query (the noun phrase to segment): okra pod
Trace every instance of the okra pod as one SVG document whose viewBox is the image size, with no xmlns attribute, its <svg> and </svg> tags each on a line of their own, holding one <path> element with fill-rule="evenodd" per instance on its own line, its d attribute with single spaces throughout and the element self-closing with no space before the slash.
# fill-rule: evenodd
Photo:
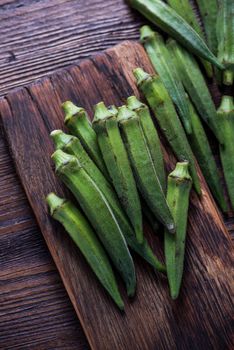
<svg viewBox="0 0 234 350">
<path fill-rule="evenodd" d="M 122 277 L 126 285 L 128 296 L 134 296 L 136 285 L 136 279 L 133 261 L 129 251 L 125 240 L 118 223 L 105 197 L 97 185 L 79 163 L 76 157 L 67 154 L 60 150 L 57 150 L 52 156 L 56 168 L 56 172 L 64 183 L 71 191 L 77 200 L 88 219 L 97 232 L 98 236 L 106 250 L 116 268 Z"/>
<path fill-rule="evenodd" d="M 158 122 L 161 129 L 172 148 L 179 161 L 189 161 L 189 166 L 194 186 L 198 194 L 201 194 L 200 184 L 196 168 L 194 157 L 186 136 L 171 99 L 166 89 L 159 76 L 157 75 L 152 76 L 145 72 L 140 68 L 138 68 L 133 71 L 139 88 L 140 88 L 153 112 L 155 117 Z"/>
<path fill-rule="evenodd" d="M 204 129 L 197 113 L 189 98 L 188 99 L 190 108 L 190 112 L 192 127 L 193 132 L 188 137 L 190 145 L 205 178 L 208 184 L 210 189 L 216 200 L 223 212 L 227 212 L 227 206 L 222 186 L 221 181 L 217 167 L 216 162 L 212 153 L 211 148 Z"/>
<path fill-rule="evenodd" d="M 135 181 L 126 151 L 121 136 L 116 115 L 106 108 L 106 107 L 102 101 L 95 106 L 95 111 L 93 123 L 93 126 L 96 131 L 98 138 L 98 142 L 107 168 L 114 187 L 116 191 L 121 204 L 127 214 L 136 234 L 137 239 L 139 243 L 143 243 L 143 233 L 142 214 L 140 201 Z"/>
<path fill-rule="evenodd" d="M 149 206 L 154 214 L 161 223 L 172 233 L 175 231 L 175 225 L 171 214 L 162 188 L 158 178 L 156 170 L 149 151 L 139 119 L 136 113 L 125 106 L 119 107 L 118 119 L 123 135 L 125 141 L 126 147 L 136 180 L 139 189 L 148 206 Z"/>
<path fill-rule="evenodd" d="M 81 212 L 75 207 L 73 203 L 65 199 L 59 197 L 53 193 L 50 193 L 47 197 L 47 201 L 50 211 L 51 216 L 62 224 L 69 235 L 80 250 L 83 255 L 100 282 L 107 291 L 118 307 L 122 310 L 124 309 L 124 304 L 119 292 L 115 277 L 107 255 L 87 220 Z"/>
<path fill-rule="evenodd" d="M 159 34 L 155 32 L 148 26 L 144 26 L 140 29 L 141 37 L 141 42 L 143 43 L 147 53 L 156 71 L 159 75 L 161 79 L 169 93 L 169 94 L 177 108 L 183 124 L 188 134 L 192 132 L 191 128 L 191 124 L 189 114 L 189 109 L 183 85 L 177 77 L 171 60 L 170 55 L 164 41 L 163 37 Z"/>
<path fill-rule="evenodd" d="M 165 272 L 165 266 L 161 263 L 158 260 L 151 249 L 146 239 L 144 238 L 142 243 L 138 243 L 134 232 L 121 206 L 119 201 L 113 188 L 96 165 L 91 159 L 86 152 L 80 142 L 76 137 L 71 135 L 67 135 L 60 130 L 56 130 L 51 133 L 51 135 L 57 149 L 60 149 L 66 153 L 76 156 L 81 165 L 91 178 L 98 184 L 99 188 L 107 200 L 117 220 L 126 240 L 128 246 L 150 264 L 157 270 L 161 272 Z"/>
<path fill-rule="evenodd" d="M 194 57 L 190 53 L 185 50 L 173 40 L 169 40 L 167 45 L 171 53 L 171 57 L 178 72 L 181 80 L 200 116 L 207 124 L 211 129 L 220 143 L 224 143 L 222 131 L 219 126 L 218 121 L 216 110 L 215 106 L 204 78 L 198 65 Z"/>
<path fill-rule="evenodd" d="M 188 171 L 188 162 L 183 162 L 181 163 L 177 163 L 176 167 L 173 172 L 170 173 L 168 177 L 168 186 L 167 199 L 176 224 L 176 232 L 174 236 L 170 235 L 165 229 L 164 244 L 167 273 L 169 283 L 171 298 L 175 299 L 178 297 L 182 281 L 184 260 L 185 246 L 187 223 L 188 214 L 189 198 L 192 182 L 191 178 Z"/>
<path fill-rule="evenodd" d="M 225 140 L 224 144 L 220 146 L 220 154 L 226 183 L 232 207 L 234 210 L 234 108 L 233 97 L 224 95 L 221 100 L 221 104 L 217 112 L 220 119 L 220 123 L 225 135 Z"/>
<path fill-rule="evenodd" d="M 128 0 L 129 4 L 134 8 L 143 14 L 145 17 L 156 25 L 161 29 L 180 42 L 184 46 L 192 52 L 197 55 L 207 60 L 215 65 L 221 69 L 223 69 L 223 66 L 213 54 L 209 49 L 203 40 L 191 26 L 169 6 L 160 0 Z"/>
<path fill-rule="evenodd" d="M 167 0 L 167 2 L 180 16 L 184 18 L 184 19 L 198 34 L 205 42 L 206 40 L 202 28 L 197 17 L 189 0 Z M 212 66 L 208 61 L 201 59 L 201 63 L 202 63 L 205 69 L 208 76 L 208 77 L 212 77 L 213 73 Z M 211 48 L 211 52 L 214 53 L 213 51 Z"/>
<path fill-rule="evenodd" d="M 97 136 L 91 125 L 87 112 L 83 108 L 75 106 L 71 101 L 67 101 L 61 105 L 65 114 L 65 124 L 71 134 L 79 138 L 83 146 L 92 159 L 103 173 L 106 176 L 108 176 L 107 170 L 103 161 L 101 153 L 98 144 L 97 140 Z"/>
<path fill-rule="evenodd" d="M 160 141 L 156 128 L 152 120 L 148 106 L 140 101 L 134 96 L 130 96 L 127 100 L 127 106 L 132 110 L 137 113 L 146 142 L 159 180 L 164 193 L 166 192 L 166 177 L 163 156 Z"/>
<path fill-rule="evenodd" d="M 223 83 L 226 85 L 232 85 L 234 77 L 234 0 L 222 0 L 220 3 L 218 12 L 217 23 L 217 27 L 216 32 L 217 30 L 218 46 L 218 57 L 220 61 L 226 68 L 223 75 Z"/>
</svg>

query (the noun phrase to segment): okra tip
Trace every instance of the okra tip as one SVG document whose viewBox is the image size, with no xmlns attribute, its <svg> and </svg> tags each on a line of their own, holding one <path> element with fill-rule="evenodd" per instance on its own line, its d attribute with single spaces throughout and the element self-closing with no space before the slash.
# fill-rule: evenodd
<svg viewBox="0 0 234 350">
<path fill-rule="evenodd" d="M 56 150 L 61 149 L 71 141 L 74 137 L 65 133 L 61 130 L 53 130 L 50 135 L 54 143 Z"/>
<path fill-rule="evenodd" d="M 65 124 L 69 122 L 69 121 L 73 116 L 77 114 L 81 111 L 83 111 L 85 110 L 81 107 L 76 106 L 73 102 L 69 101 L 65 101 L 67 102 L 62 103 L 62 109 L 65 115 Z"/>
<path fill-rule="evenodd" d="M 137 82 L 138 87 L 140 85 L 141 85 L 142 82 L 149 78 L 150 78 L 150 74 L 146 73 L 142 68 L 137 68 L 133 70 L 133 73 Z"/>
<path fill-rule="evenodd" d="M 111 105 L 107 107 L 108 111 L 114 116 L 117 116 L 118 112 L 118 108 L 114 105 Z"/>
<path fill-rule="evenodd" d="M 234 107 L 233 97 L 232 96 L 224 95 L 222 97 L 220 106 L 217 112 L 219 113 L 217 114 L 222 113 L 233 111 Z"/>
<path fill-rule="evenodd" d="M 51 157 L 55 164 L 55 169 L 57 173 L 58 169 L 67 164 L 73 161 L 74 161 L 78 162 L 77 158 L 62 151 L 63 150 L 58 149 L 53 153 Z"/>
<path fill-rule="evenodd" d="M 133 110 L 133 111 L 145 106 L 145 104 L 144 104 L 139 100 L 138 100 L 136 96 L 131 96 L 127 98 L 127 107 L 132 110 Z"/>
<path fill-rule="evenodd" d="M 174 178 L 182 180 L 182 179 L 190 181 L 192 181 L 192 179 L 189 173 L 189 162 L 185 161 L 183 162 L 177 162 L 175 169 L 171 172 L 169 176 Z"/>
<path fill-rule="evenodd" d="M 153 30 L 152 30 L 150 26 L 146 25 L 145 25 L 140 28 L 140 41 L 143 43 L 153 38 L 155 34 Z"/>
<path fill-rule="evenodd" d="M 46 201 L 50 210 L 51 217 L 52 216 L 53 216 L 54 211 L 58 208 L 62 206 L 66 200 L 63 198 L 58 197 L 54 192 L 52 192 L 48 194 L 46 198 Z"/>
</svg>

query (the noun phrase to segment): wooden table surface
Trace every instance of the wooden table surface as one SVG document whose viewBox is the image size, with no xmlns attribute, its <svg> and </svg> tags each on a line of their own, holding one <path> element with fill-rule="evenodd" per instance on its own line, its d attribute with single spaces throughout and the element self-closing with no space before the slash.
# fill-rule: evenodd
<svg viewBox="0 0 234 350">
<path fill-rule="evenodd" d="M 76 315 L 43 239 L 18 178 L 2 131 L 0 137 L 0 350 L 17 349 L 44 350 L 57 349 L 89 349 L 88 344 Z M 56 70 L 69 65 L 75 60 L 82 59 L 116 44 L 125 39 L 138 39 L 138 29 L 142 22 L 141 17 L 129 10 L 123 0 L 49 0 L 0 0 L 0 97 L 14 88 L 19 87 L 51 73 Z M 234 231 L 234 220 L 230 218 L 224 218 L 230 233 Z"/>
</svg>

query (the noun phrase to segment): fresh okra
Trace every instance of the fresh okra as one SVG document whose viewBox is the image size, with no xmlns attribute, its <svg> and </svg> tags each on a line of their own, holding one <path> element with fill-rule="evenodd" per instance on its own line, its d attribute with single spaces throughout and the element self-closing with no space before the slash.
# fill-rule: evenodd
<svg viewBox="0 0 234 350">
<path fill-rule="evenodd" d="M 95 228 L 99 238 L 104 246 L 117 270 L 118 270 L 126 285 L 128 296 L 134 296 L 136 285 L 136 279 L 133 261 L 122 232 L 110 206 L 105 197 L 96 184 L 80 164 L 76 157 L 65 153 L 58 149 L 52 156 L 56 168 L 56 172 L 61 179 L 74 195 L 91 224 Z"/>
<path fill-rule="evenodd" d="M 97 140 L 97 136 L 91 125 L 87 112 L 83 108 L 75 106 L 71 101 L 67 101 L 61 105 L 65 114 L 65 124 L 68 128 L 69 132 L 73 135 L 79 138 L 79 139 L 87 152 L 105 176 L 108 176 L 106 168 L 104 163 L 102 157 L 98 144 Z"/>
<path fill-rule="evenodd" d="M 192 151 L 180 121 L 178 117 L 171 99 L 166 89 L 159 76 L 157 75 L 152 76 L 145 72 L 140 68 L 134 69 L 134 74 L 137 81 L 137 85 L 143 93 L 151 108 L 159 124 L 161 129 L 168 141 L 177 157 L 181 161 L 189 161 L 190 172 L 193 179 L 194 186 L 198 194 L 201 194 L 200 184 Z"/>
<path fill-rule="evenodd" d="M 217 20 L 217 29 L 216 27 L 218 42 L 218 57 L 220 61 L 226 68 L 223 75 L 223 83 L 226 85 L 232 85 L 234 80 L 234 0 L 223 0 L 220 2 Z"/>
<path fill-rule="evenodd" d="M 125 106 L 119 107 L 118 120 L 125 141 L 126 147 L 136 179 L 137 185 L 145 201 L 159 221 L 172 233 L 175 231 L 175 225 L 171 214 L 162 188 L 158 178 L 156 169 L 152 160 L 142 128 L 138 117 L 136 113 Z"/>
<path fill-rule="evenodd" d="M 150 27 L 145 25 L 140 29 L 141 37 L 141 42 L 143 43 L 147 53 L 156 71 L 159 75 L 170 95 L 177 108 L 183 124 L 185 129 L 186 129 L 187 133 L 192 133 L 191 124 L 189 114 L 189 109 L 184 88 L 182 83 L 177 78 L 170 55 L 164 41 L 163 37 L 159 34 L 153 31 Z"/>
<path fill-rule="evenodd" d="M 217 112 L 220 120 L 220 124 L 224 132 L 225 140 L 224 144 L 220 146 L 220 152 L 223 169 L 225 178 L 232 207 L 234 210 L 234 106 L 233 97 L 224 95 L 222 98 L 221 104 Z"/>
<path fill-rule="evenodd" d="M 180 16 L 184 18 L 184 20 L 188 22 L 190 26 L 194 29 L 203 40 L 206 41 L 205 38 L 204 34 L 198 19 L 189 0 L 167 0 L 167 2 Z M 201 59 L 201 61 L 205 69 L 208 76 L 208 77 L 212 77 L 213 73 L 212 69 L 212 65 L 208 61 Z M 211 52 L 214 53 L 213 51 L 211 48 Z"/>
<path fill-rule="evenodd" d="M 122 310 L 124 309 L 124 304 L 119 292 L 115 277 L 107 255 L 87 220 L 81 212 L 69 201 L 59 197 L 53 193 L 50 193 L 47 197 L 47 201 L 50 211 L 51 216 L 62 224 L 72 239 L 78 247 L 93 271 L 103 286 L 107 291 L 118 307 Z"/>
<path fill-rule="evenodd" d="M 218 203 L 223 212 L 227 212 L 227 206 L 224 195 L 223 189 L 221 183 L 219 174 L 214 157 L 212 153 L 211 148 L 204 129 L 197 113 L 189 98 L 188 99 L 190 108 L 190 112 L 192 127 L 193 132 L 188 137 L 190 145 L 195 156 L 198 162 L 204 176 L 210 188 L 210 189 Z"/>
<path fill-rule="evenodd" d="M 222 65 L 209 49 L 203 40 L 191 26 L 169 6 L 160 0 L 128 0 L 128 3 L 134 8 L 140 12 L 148 19 L 164 31 L 177 40 L 184 46 L 190 50 L 197 55 L 203 58 L 212 63 L 219 68 L 221 69 L 225 68 Z"/>
<path fill-rule="evenodd" d="M 127 214 L 136 234 L 137 239 L 141 244 L 143 241 L 143 230 L 141 206 L 139 197 L 135 181 L 126 151 L 121 137 L 116 114 L 106 108 L 106 107 L 102 101 L 96 105 L 93 123 L 93 126 L 97 133 L 99 146 L 111 179 L 120 201 Z"/>
<path fill-rule="evenodd" d="M 167 199 L 176 224 L 176 232 L 174 236 L 171 235 L 165 230 L 164 244 L 166 263 L 168 281 L 169 281 L 170 292 L 172 299 L 176 299 L 178 297 L 182 280 L 184 260 L 185 244 L 188 212 L 190 189 L 191 191 L 192 180 L 188 171 L 188 162 L 183 162 L 181 163 L 177 163 L 176 167 L 173 172 L 170 173 L 168 177 L 168 186 Z"/>
<path fill-rule="evenodd" d="M 161 272 L 165 272 L 165 268 L 163 264 L 159 262 L 154 254 L 145 238 L 144 238 L 142 243 L 139 243 L 136 238 L 135 234 L 132 228 L 129 223 L 117 197 L 115 192 L 110 184 L 106 179 L 103 174 L 89 156 L 83 147 L 78 139 L 74 136 L 65 134 L 60 130 L 56 130 L 51 133 L 51 136 L 55 144 L 56 149 L 60 149 L 66 153 L 76 156 L 76 157 L 81 165 L 88 174 L 98 186 L 101 191 L 107 200 L 116 218 L 123 233 L 127 243 L 131 249 L 135 251 L 138 254 L 146 261 L 153 266 L 153 268 Z"/>
<path fill-rule="evenodd" d="M 140 101 L 134 96 L 130 96 L 127 100 L 127 107 L 137 113 L 146 142 L 155 168 L 157 173 L 157 175 L 164 193 L 166 193 L 166 177 L 163 156 L 160 141 L 157 131 L 152 120 L 148 106 Z"/>
<path fill-rule="evenodd" d="M 173 40 L 169 40 L 167 45 L 171 53 L 171 57 L 177 70 L 181 80 L 199 114 L 211 129 L 220 143 L 224 143 L 222 131 L 219 126 L 215 106 L 207 86 L 205 80 L 195 59 L 190 53 L 185 50 Z"/>
</svg>

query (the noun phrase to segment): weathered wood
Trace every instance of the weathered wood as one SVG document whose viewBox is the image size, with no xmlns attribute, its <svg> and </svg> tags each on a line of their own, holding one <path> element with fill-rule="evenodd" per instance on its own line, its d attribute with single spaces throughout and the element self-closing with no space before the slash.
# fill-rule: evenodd
<svg viewBox="0 0 234 350">
<path fill-rule="evenodd" d="M 139 259 L 136 259 L 138 282 L 137 296 L 134 301 L 128 302 L 124 294 L 126 305 L 126 314 L 119 313 L 98 283 L 82 257 L 66 235 L 61 227 L 48 217 L 47 210 L 43 199 L 49 191 L 54 190 L 61 194 L 65 193 L 64 188 L 54 175 L 50 159 L 52 144 L 48 134 L 52 129 L 61 127 L 63 117 L 59 109 L 59 104 L 69 97 L 92 112 L 92 105 L 103 99 L 108 103 L 121 104 L 127 96 L 136 91 L 131 69 L 139 65 L 148 70 L 152 69 L 142 48 L 137 44 L 128 42 L 77 66 L 74 66 L 28 87 L 10 94 L 1 101 L 0 107 L 3 124 L 17 169 L 26 193 L 48 246 L 58 268 L 66 288 L 92 348 L 97 349 L 132 349 L 134 343 L 134 349 L 201 349 L 231 349 L 231 325 L 232 309 L 231 296 L 232 278 L 231 241 L 216 207 L 211 197 L 203 178 L 201 176 L 203 197 L 200 201 L 196 194 L 192 194 L 190 210 L 184 281 L 180 300 L 172 302 L 169 297 L 165 279 L 155 273 Z M 171 166 L 175 161 L 172 155 L 166 152 L 166 160 Z"/>
</svg>

